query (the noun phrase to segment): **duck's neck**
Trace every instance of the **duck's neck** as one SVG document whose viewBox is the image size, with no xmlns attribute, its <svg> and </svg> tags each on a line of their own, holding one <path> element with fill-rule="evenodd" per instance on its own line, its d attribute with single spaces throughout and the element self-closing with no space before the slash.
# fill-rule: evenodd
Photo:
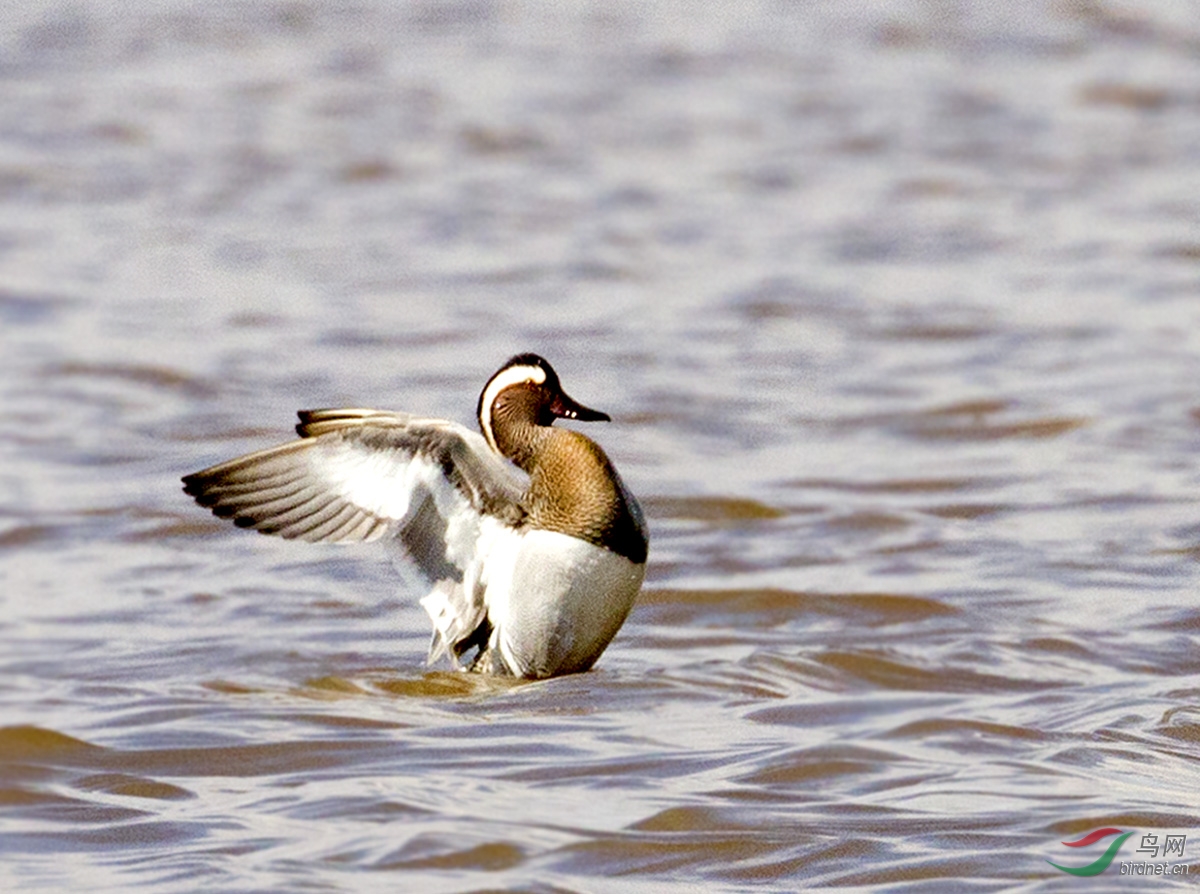
<svg viewBox="0 0 1200 894">
<path fill-rule="evenodd" d="M 547 424 L 539 424 L 539 404 L 534 395 L 522 389 L 513 388 L 506 391 L 493 405 L 490 425 L 497 449 L 521 469 L 531 474 L 540 448 L 554 432 Z"/>
</svg>

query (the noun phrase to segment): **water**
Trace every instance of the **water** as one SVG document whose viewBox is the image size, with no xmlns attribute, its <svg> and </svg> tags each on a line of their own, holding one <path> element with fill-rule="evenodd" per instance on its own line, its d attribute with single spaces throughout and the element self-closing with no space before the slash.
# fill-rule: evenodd
<svg viewBox="0 0 1200 894">
<path fill-rule="evenodd" d="M 1012 4 L 737 4 L 719 12 L 686 4 L 364 4 L 341 12 L 320 4 L 45 4 L 8 9 L 0 36 L 0 877 L 9 890 L 419 891 L 1082 890 L 1183 886 L 1187 877 L 1125 878 L 1121 864 L 1164 861 L 1196 871 L 1200 781 L 1200 466 L 1200 34 L 1190 5 Z M 576 398 L 613 414 L 614 424 L 592 427 L 647 510 L 653 537 L 648 583 L 626 626 L 590 674 L 517 686 L 424 667 L 428 622 L 380 552 L 279 542 L 220 525 L 179 492 L 179 475 L 286 438 L 296 408 L 372 404 L 470 420 L 479 386 L 502 360 L 522 349 L 546 354 Z M 1134 832 L 1106 873 L 1083 882 L 1049 866 L 1091 864 L 1112 840 L 1075 851 L 1062 845 L 1104 826 Z M 1182 855 L 1137 850 L 1147 836 L 1185 836 Z"/>
</svg>

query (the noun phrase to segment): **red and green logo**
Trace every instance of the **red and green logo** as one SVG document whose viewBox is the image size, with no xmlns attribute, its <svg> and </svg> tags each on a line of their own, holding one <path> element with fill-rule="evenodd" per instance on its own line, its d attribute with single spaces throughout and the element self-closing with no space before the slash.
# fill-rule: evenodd
<svg viewBox="0 0 1200 894">
<path fill-rule="evenodd" d="M 1065 846 L 1075 848 L 1087 847 L 1111 835 L 1120 836 L 1111 842 L 1104 854 L 1090 864 L 1080 867 L 1068 867 L 1046 860 L 1055 868 L 1072 875 L 1085 877 L 1098 875 L 1106 870 L 1112 862 L 1124 842 L 1131 836 L 1133 832 L 1123 832 L 1119 829 L 1110 827 L 1098 829 L 1075 841 L 1061 843 Z"/>
</svg>

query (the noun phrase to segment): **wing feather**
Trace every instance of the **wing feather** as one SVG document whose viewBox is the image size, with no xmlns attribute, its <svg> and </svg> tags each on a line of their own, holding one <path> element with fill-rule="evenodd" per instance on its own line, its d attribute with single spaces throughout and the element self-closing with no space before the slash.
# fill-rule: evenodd
<svg viewBox="0 0 1200 894">
<path fill-rule="evenodd" d="M 322 511 L 319 515 L 305 520 L 304 528 L 299 538 L 315 542 L 340 542 L 339 533 L 347 523 L 360 515 L 360 511 L 353 505 L 333 500 L 328 508 Z"/>
<path fill-rule="evenodd" d="M 300 439 L 239 457 L 184 477 L 184 490 L 219 517 L 232 519 L 237 525 L 270 534 L 313 541 L 362 542 L 402 532 L 419 517 L 428 500 L 433 514 L 441 518 L 439 543 L 461 520 L 458 515 L 492 516 L 508 524 L 517 524 L 524 514 L 520 501 L 526 485 L 523 473 L 493 453 L 480 436 L 455 423 L 402 413 L 357 408 L 302 411 L 297 429 Z M 448 563 L 463 570 L 450 545 L 440 552 L 431 546 L 429 533 L 418 531 L 404 539 L 419 548 L 416 561 L 440 578 Z"/>
<path fill-rule="evenodd" d="M 184 490 L 216 515 L 262 533 L 310 541 L 353 543 L 390 538 L 434 586 L 422 602 L 435 627 L 430 661 L 444 653 L 456 661 L 473 646 L 484 647 L 489 629 L 483 595 L 486 584 L 484 564 L 499 531 L 512 531 L 525 518 L 521 502 L 528 483 L 525 474 L 493 452 L 481 436 L 455 423 L 402 413 L 363 409 L 302 410 L 297 428 L 300 439 L 238 457 L 184 477 Z"/>
</svg>

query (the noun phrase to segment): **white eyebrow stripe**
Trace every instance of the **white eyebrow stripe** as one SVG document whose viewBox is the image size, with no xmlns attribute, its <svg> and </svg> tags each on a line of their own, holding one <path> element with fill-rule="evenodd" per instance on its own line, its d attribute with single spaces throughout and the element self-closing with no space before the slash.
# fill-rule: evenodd
<svg viewBox="0 0 1200 894">
<path fill-rule="evenodd" d="M 485 438 L 493 450 L 500 452 L 494 437 L 491 421 L 493 404 L 500 393 L 507 388 L 522 383 L 544 384 L 546 380 L 546 371 L 539 366 L 527 365 L 517 365 L 502 370 L 495 375 L 486 386 L 480 401 L 480 425 Z"/>
</svg>

